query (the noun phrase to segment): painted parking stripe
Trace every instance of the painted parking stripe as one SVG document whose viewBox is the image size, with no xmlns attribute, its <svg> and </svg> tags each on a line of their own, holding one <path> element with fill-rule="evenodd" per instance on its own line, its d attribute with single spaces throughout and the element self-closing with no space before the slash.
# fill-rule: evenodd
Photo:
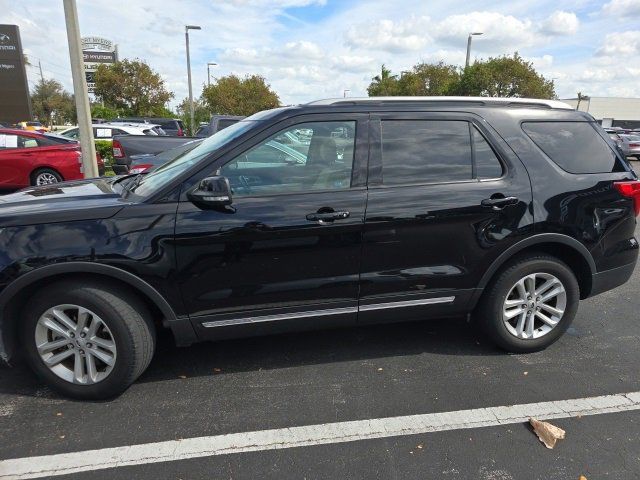
<svg viewBox="0 0 640 480">
<path fill-rule="evenodd" d="M 11 459 L 0 461 L 0 480 L 15 480 L 48 477 L 118 467 L 139 465 L 229 454 L 348 442 L 372 439 L 420 434 L 432 432 L 494 426 L 526 422 L 532 416 L 541 419 L 563 418 L 640 410 L 640 392 L 526 404 L 364 420 L 341 422 L 184 439 L 35 457 Z"/>
</svg>

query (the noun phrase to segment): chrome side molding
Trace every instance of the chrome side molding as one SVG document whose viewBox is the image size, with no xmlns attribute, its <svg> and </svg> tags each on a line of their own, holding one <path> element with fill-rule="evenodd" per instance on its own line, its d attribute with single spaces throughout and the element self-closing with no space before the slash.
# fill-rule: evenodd
<svg viewBox="0 0 640 480">
<path fill-rule="evenodd" d="M 257 316 L 232 319 L 206 322 L 202 323 L 202 326 L 207 328 L 214 327 L 237 325 L 276 321 L 300 318 L 310 317 L 326 316 L 353 313 L 357 313 L 358 309 L 357 307 L 345 307 L 343 308 L 327 309 L 302 312 Z"/>
<path fill-rule="evenodd" d="M 359 311 L 368 311 L 386 309 L 408 307 L 414 306 L 435 304 L 448 303 L 452 303 L 456 296 L 450 296 L 448 297 L 441 297 L 417 300 L 403 301 L 363 305 L 359 306 Z"/>
<path fill-rule="evenodd" d="M 314 317 L 336 315 L 378 310 L 408 307 L 415 306 L 435 304 L 451 303 L 455 300 L 455 296 L 424 299 L 390 302 L 365 305 L 357 307 L 348 307 L 279 314 L 256 316 L 204 322 L 201 325 L 206 328 L 258 323 L 286 320 L 309 317 Z"/>
</svg>

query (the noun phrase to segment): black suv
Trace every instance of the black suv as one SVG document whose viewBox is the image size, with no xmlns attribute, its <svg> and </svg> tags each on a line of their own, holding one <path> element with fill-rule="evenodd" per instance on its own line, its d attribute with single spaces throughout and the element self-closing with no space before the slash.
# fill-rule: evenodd
<svg viewBox="0 0 640 480">
<path fill-rule="evenodd" d="M 567 329 L 581 300 L 627 282 L 637 261 L 636 217 L 640 211 L 640 182 L 592 116 L 555 101 L 476 98 L 373 98 L 330 100 L 262 112 L 223 129 L 150 174 L 79 181 L 28 189 L 0 198 L 0 291 L 2 357 L 20 353 L 40 377 L 59 391 L 78 398 L 103 398 L 120 393 L 143 372 L 153 356 L 156 330 L 169 328 L 179 346 L 199 341 L 284 331 L 470 315 L 503 350 L 526 353 L 548 347 Z"/>
</svg>

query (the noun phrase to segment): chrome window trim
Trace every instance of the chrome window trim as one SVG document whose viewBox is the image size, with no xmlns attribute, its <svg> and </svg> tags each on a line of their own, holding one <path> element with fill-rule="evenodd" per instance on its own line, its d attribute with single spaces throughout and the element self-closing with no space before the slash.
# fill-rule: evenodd
<svg viewBox="0 0 640 480">
<path fill-rule="evenodd" d="M 358 307 L 348 307 L 298 312 L 279 314 L 256 316 L 204 322 L 201 326 L 207 328 L 228 326 L 257 323 L 286 320 L 309 317 L 314 317 L 356 313 L 360 311 L 369 311 L 425 305 L 447 303 L 451 303 L 455 300 L 455 296 L 448 296 L 416 300 L 412 300 L 391 302 L 362 305 Z"/>
</svg>

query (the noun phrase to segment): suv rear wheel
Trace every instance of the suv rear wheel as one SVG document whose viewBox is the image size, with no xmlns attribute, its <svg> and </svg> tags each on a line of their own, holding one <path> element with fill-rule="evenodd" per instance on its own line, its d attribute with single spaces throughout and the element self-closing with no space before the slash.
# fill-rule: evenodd
<svg viewBox="0 0 640 480">
<path fill-rule="evenodd" d="M 552 256 L 540 254 L 520 257 L 507 266 L 488 286 L 478 308 L 478 319 L 483 330 L 492 341 L 505 350 L 513 352 L 531 352 L 541 350 L 555 342 L 570 325 L 577 311 L 580 296 L 578 282 L 573 272 L 564 262 Z"/>
<path fill-rule="evenodd" d="M 28 362 L 32 369 L 54 389 L 67 396 L 82 399 L 99 399 L 112 397 L 124 391 L 146 369 L 152 357 L 155 343 L 155 331 L 147 308 L 139 299 L 108 284 L 69 281 L 43 288 L 29 301 L 22 324 L 21 338 Z"/>
</svg>

